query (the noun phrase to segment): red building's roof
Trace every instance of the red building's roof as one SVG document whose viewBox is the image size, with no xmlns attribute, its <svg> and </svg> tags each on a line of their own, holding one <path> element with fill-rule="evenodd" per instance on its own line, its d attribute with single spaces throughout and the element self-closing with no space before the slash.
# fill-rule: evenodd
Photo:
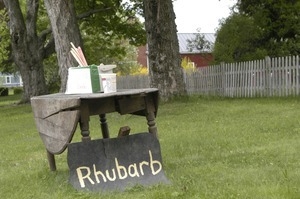
<svg viewBox="0 0 300 199">
<path fill-rule="evenodd" d="M 199 53 L 203 53 L 203 51 L 202 52 L 196 49 L 193 49 L 191 52 L 188 48 L 188 41 L 191 40 L 191 41 L 195 39 L 197 34 L 199 34 L 203 35 L 205 40 L 206 40 L 212 44 L 211 49 L 207 50 L 209 51 L 204 51 L 205 52 L 212 52 L 212 48 L 214 43 L 215 43 L 215 34 L 213 33 L 177 33 L 179 45 L 179 50 L 180 54 L 190 54 Z"/>
</svg>

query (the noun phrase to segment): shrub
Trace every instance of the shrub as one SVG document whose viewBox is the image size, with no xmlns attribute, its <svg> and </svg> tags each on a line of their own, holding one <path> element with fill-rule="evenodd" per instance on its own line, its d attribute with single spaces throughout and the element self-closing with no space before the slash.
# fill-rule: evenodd
<svg viewBox="0 0 300 199">
<path fill-rule="evenodd" d="M 193 62 L 187 57 L 184 57 L 182 60 L 181 65 L 185 72 L 193 72 L 195 71 L 195 67 Z"/>
<path fill-rule="evenodd" d="M 14 95 L 19 94 L 20 94 L 24 91 L 23 90 L 21 87 L 17 87 L 13 89 L 13 93 Z"/>
<path fill-rule="evenodd" d="M 4 87 L 0 87 L 0 96 L 8 96 L 9 90 L 9 89 Z"/>
</svg>

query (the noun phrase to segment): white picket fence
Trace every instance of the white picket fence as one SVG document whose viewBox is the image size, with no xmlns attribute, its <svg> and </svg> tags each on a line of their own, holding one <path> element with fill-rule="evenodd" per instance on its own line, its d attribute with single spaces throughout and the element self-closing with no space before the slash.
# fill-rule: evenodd
<svg viewBox="0 0 300 199">
<path fill-rule="evenodd" d="M 229 97 L 259 97 L 282 96 L 295 96 L 300 94 L 300 69 L 299 56 L 289 56 L 285 57 L 272 58 L 266 57 L 265 59 L 246 62 L 232 63 L 227 63 L 199 68 L 197 71 L 190 73 L 186 73 L 184 77 L 188 94 L 194 94 Z M 117 78 L 117 84 L 118 88 L 142 88 L 149 87 L 149 76 L 124 76 Z"/>
</svg>

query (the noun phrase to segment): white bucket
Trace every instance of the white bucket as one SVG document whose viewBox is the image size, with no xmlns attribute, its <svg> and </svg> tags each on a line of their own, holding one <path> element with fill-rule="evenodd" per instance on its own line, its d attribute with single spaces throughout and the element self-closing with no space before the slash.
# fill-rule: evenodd
<svg viewBox="0 0 300 199">
<path fill-rule="evenodd" d="M 101 79 L 102 83 L 102 85 L 104 93 L 108 93 L 115 92 L 117 91 L 116 86 L 116 74 L 114 73 L 102 73 L 104 74 L 100 74 Z"/>
</svg>

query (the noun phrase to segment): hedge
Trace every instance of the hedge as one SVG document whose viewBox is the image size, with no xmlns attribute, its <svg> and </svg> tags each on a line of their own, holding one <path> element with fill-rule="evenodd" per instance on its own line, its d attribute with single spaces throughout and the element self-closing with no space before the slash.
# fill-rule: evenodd
<svg viewBox="0 0 300 199">
<path fill-rule="evenodd" d="M 4 87 L 0 87 L 0 96 L 8 96 L 9 92 L 9 89 Z"/>
</svg>

